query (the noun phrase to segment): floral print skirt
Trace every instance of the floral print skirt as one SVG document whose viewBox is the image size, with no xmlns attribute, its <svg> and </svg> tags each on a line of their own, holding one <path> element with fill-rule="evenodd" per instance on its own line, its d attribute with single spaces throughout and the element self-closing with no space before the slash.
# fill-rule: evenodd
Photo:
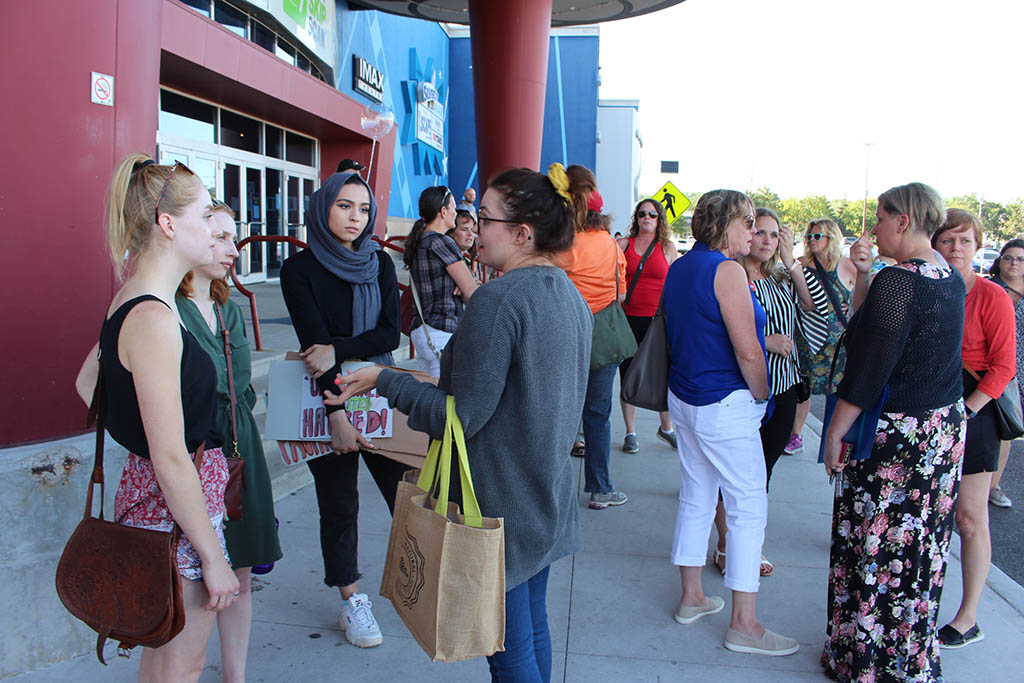
<svg viewBox="0 0 1024 683">
<path fill-rule="evenodd" d="M 921 682 L 942 681 L 936 623 L 953 523 L 953 510 L 960 480 L 966 428 L 963 401 L 939 409 L 917 413 L 882 413 L 870 459 L 851 462 L 845 469 L 843 489 L 834 504 L 829 580 L 827 636 L 821 660 L 827 677 L 841 681 L 904 681 Z"/>
<path fill-rule="evenodd" d="M 174 529 L 174 522 L 150 460 L 130 452 L 126 461 L 118 489 L 115 495 L 115 520 L 124 525 L 170 532 Z M 230 562 L 224 536 L 224 495 L 229 476 L 227 463 L 221 448 L 205 450 L 201 465 L 200 482 L 210 521 L 219 539 L 225 558 Z M 201 560 L 196 550 L 183 533 L 178 541 L 177 558 L 178 573 L 185 579 L 200 580 L 202 576 Z"/>
</svg>

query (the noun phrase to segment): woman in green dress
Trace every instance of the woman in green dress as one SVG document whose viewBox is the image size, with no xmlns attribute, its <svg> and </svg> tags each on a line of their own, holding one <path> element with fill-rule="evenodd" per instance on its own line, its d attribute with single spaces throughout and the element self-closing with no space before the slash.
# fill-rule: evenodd
<svg viewBox="0 0 1024 683">
<path fill-rule="evenodd" d="M 242 494 L 244 515 L 242 519 L 226 521 L 225 536 L 230 560 L 239 581 L 240 593 L 230 607 L 219 612 L 217 621 L 222 655 L 222 681 L 244 681 L 247 651 L 252 618 L 251 567 L 276 562 L 282 555 L 275 523 L 272 489 L 261 438 L 253 414 L 257 396 L 250 385 L 251 373 L 250 345 L 245 335 L 241 308 L 229 299 L 229 291 L 225 278 L 238 254 L 235 244 L 236 230 L 233 211 L 226 205 L 215 201 L 214 216 L 214 242 L 212 263 L 189 272 L 178 288 L 176 303 L 182 321 L 212 358 L 218 374 L 218 398 L 217 427 L 224 439 L 224 453 L 230 457 L 234 451 L 230 393 L 223 330 L 227 330 L 231 350 L 232 372 L 236 395 L 237 451 L 245 460 L 245 486 Z"/>
</svg>

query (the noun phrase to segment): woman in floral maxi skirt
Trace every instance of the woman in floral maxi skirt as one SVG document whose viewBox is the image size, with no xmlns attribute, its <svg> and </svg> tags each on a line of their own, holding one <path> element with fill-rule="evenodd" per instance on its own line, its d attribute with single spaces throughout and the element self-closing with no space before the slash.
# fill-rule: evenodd
<svg viewBox="0 0 1024 683">
<path fill-rule="evenodd" d="M 929 187 L 916 183 L 891 189 L 879 197 L 878 222 L 873 231 L 881 255 L 895 258 L 897 265 L 882 269 L 875 277 L 862 307 L 851 319 L 846 340 L 847 358 L 846 375 L 837 390 L 838 402 L 825 436 L 825 468 L 839 477 L 834 504 L 826 637 L 822 661 L 827 676 L 840 681 L 942 681 L 936 623 L 960 475 L 966 430 L 959 351 L 964 319 L 963 281 L 932 252 L 927 238 L 941 225 L 946 215 L 941 198 Z M 869 458 L 844 464 L 838 458 L 842 439 L 861 412 L 876 406 L 889 386 Z M 871 249 L 866 236 L 850 250 L 865 287 L 870 277 Z"/>
</svg>

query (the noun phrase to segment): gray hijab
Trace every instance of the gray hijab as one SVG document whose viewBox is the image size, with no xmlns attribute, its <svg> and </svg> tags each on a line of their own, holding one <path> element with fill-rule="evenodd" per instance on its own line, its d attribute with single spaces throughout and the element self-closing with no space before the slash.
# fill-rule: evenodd
<svg viewBox="0 0 1024 683">
<path fill-rule="evenodd" d="M 378 281 L 379 262 L 377 252 L 381 246 L 372 239 L 377 212 L 377 205 L 372 191 L 367 184 L 357 173 L 349 171 L 331 175 L 312 195 L 306 217 L 308 244 L 314 256 L 321 265 L 341 280 L 350 284 L 353 294 L 353 304 L 352 337 L 357 336 L 377 326 L 381 309 L 381 296 Z M 366 227 L 353 243 L 353 250 L 343 247 L 334 236 L 329 227 L 329 214 L 341 189 L 354 176 L 369 194 L 370 209 Z M 393 364 L 391 352 L 371 356 L 368 360 L 385 364 Z"/>
</svg>

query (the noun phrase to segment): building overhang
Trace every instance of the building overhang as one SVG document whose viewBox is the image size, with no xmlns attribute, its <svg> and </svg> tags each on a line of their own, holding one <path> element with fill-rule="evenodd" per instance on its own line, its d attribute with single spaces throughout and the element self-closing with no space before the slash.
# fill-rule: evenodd
<svg viewBox="0 0 1024 683">
<path fill-rule="evenodd" d="M 552 15 L 551 26 L 558 27 L 599 23 L 635 17 L 664 9 L 680 3 L 684 0 L 552 0 Z M 468 0 L 348 0 L 351 9 L 369 9 L 431 21 L 458 24 L 469 24 Z"/>
</svg>

